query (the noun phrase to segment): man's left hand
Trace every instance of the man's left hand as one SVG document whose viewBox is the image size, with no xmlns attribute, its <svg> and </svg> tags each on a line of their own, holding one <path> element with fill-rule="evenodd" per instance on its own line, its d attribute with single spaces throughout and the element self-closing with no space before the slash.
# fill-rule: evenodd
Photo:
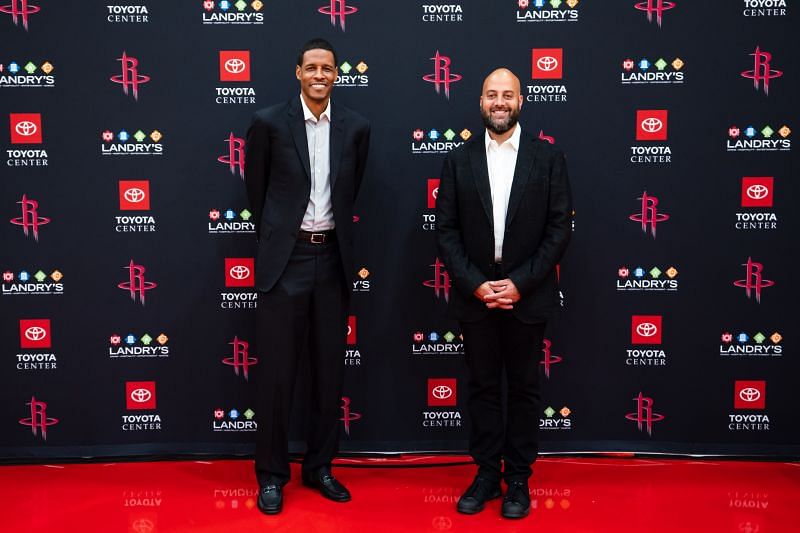
<svg viewBox="0 0 800 533">
<path fill-rule="evenodd" d="M 513 309 L 513 304 L 519 301 L 521 297 L 519 292 L 511 279 L 506 279 L 488 282 L 495 294 L 484 296 L 487 308 Z"/>
</svg>

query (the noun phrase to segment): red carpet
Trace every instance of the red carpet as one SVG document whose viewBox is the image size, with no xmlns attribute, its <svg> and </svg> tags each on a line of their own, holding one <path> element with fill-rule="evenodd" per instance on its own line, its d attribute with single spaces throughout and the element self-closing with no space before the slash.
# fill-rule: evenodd
<svg viewBox="0 0 800 533">
<path fill-rule="evenodd" d="M 474 466 L 431 466 L 414 468 L 352 467 L 338 466 L 334 472 L 351 490 L 354 501 L 344 504 L 331 503 L 299 483 L 299 465 L 293 465 L 294 480 L 285 488 L 285 505 L 281 515 L 263 516 L 255 506 L 257 494 L 251 461 L 167 462 L 0 467 L 0 499 L 7 510 L 1 529 L 9 532 L 80 531 L 153 533 L 169 531 L 215 532 L 270 531 L 332 532 L 486 531 L 593 532 L 703 532 L 764 533 L 797 531 L 800 464 L 760 462 L 544 458 L 537 463 L 531 485 L 532 509 L 529 517 L 517 522 L 500 518 L 500 500 L 493 501 L 481 515 L 461 516 L 454 510 L 457 499 L 474 474 Z M 412 458 L 411 464 L 451 462 L 464 458 Z M 395 461 L 374 461 L 378 464 L 389 464 Z"/>
</svg>

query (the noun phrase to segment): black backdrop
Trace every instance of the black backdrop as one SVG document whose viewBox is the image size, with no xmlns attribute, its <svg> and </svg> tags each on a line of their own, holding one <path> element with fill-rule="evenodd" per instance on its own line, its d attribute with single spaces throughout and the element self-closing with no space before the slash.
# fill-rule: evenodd
<svg viewBox="0 0 800 533">
<path fill-rule="evenodd" d="M 546 2 L 455 0 L 449 3 L 305 0 L 268 0 L 262 5 L 191 2 L 85 3 L 9 0 L 0 14 L 0 117 L 10 125 L 3 128 L 2 207 L 0 386 L 2 457 L 15 458 L 250 452 L 259 414 L 248 410 L 259 382 L 241 364 L 241 341 L 253 340 L 253 290 L 225 274 L 255 253 L 239 168 L 220 161 L 230 157 L 229 137 L 243 138 L 252 111 L 297 95 L 294 65 L 299 45 L 317 35 L 333 41 L 347 77 L 332 98 L 370 118 L 373 128 L 369 170 L 355 213 L 360 281 L 354 289 L 343 417 L 343 451 L 464 450 L 466 434 L 466 379 L 457 324 L 446 317 L 446 274 L 437 274 L 429 180 L 438 178 L 444 152 L 470 134 L 483 135 L 477 103 L 482 79 L 493 68 L 506 65 L 520 76 L 526 98 L 520 121 L 526 134 L 549 136 L 567 152 L 576 208 L 573 242 L 559 269 L 563 309 L 550 325 L 542 368 L 544 402 L 540 425 L 544 451 L 631 451 L 689 453 L 797 454 L 800 437 L 793 408 L 797 383 L 794 262 L 798 224 L 789 209 L 798 192 L 792 128 L 797 127 L 798 49 L 788 39 L 797 22 L 794 1 Z M 220 51 L 249 51 L 249 81 L 221 81 Z M 125 288 L 131 263 L 145 267 L 144 280 L 156 283 L 143 302 Z M 451 60 L 449 96 L 422 77 L 433 74 L 436 51 Z M 748 258 L 764 267 L 759 301 L 733 282 L 745 279 Z M 139 61 L 137 97 L 122 90 L 122 53 Z M 556 50 L 561 49 L 561 78 L 533 79 L 535 59 L 558 57 Z M 657 234 L 640 223 L 643 194 L 658 198 Z M 741 75 L 768 57 L 754 54 L 771 53 L 769 82 Z M 667 126 L 666 140 L 636 139 L 654 129 L 653 115 Z M 145 202 L 120 203 L 121 190 L 143 190 Z M 657 336 L 633 338 L 639 323 L 658 326 Z M 761 219 L 761 229 L 737 229 L 737 219 Z M 252 365 L 268 347 L 250 346 L 248 360 Z M 660 152 L 654 162 L 631 162 L 643 152 Z M 303 405 L 297 404 L 295 435 L 302 435 Z M 217 103 L 224 93 L 238 94 L 242 103 Z M 350 13 L 332 22 L 319 8 Z M 436 385 L 449 386 L 449 393 L 432 395 Z"/>
</svg>

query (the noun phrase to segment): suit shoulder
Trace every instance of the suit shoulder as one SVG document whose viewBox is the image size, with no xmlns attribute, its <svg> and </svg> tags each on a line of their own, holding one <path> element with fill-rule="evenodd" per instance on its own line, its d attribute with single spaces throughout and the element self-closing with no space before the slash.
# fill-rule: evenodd
<svg viewBox="0 0 800 533">
<path fill-rule="evenodd" d="M 282 116 L 288 106 L 288 102 L 284 102 L 260 109 L 255 111 L 252 118 L 253 122 L 259 121 L 264 122 L 272 122 Z"/>
<path fill-rule="evenodd" d="M 333 113 L 337 112 L 342 113 L 344 117 L 346 117 L 348 121 L 353 123 L 356 127 L 370 127 L 370 123 L 369 120 L 359 113 L 347 107 L 337 105 L 334 109 Z M 334 115 L 333 120 L 336 120 Z"/>
<path fill-rule="evenodd" d="M 546 157 L 550 159 L 555 159 L 560 157 L 564 157 L 564 152 L 562 148 L 545 140 L 537 138 L 532 138 L 535 147 L 539 153 Z"/>
<path fill-rule="evenodd" d="M 475 143 L 482 142 L 483 136 L 481 135 L 473 135 L 471 138 L 457 147 L 449 151 L 445 159 L 450 159 L 455 161 L 459 161 L 467 157 L 470 150 L 474 148 Z"/>
</svg>

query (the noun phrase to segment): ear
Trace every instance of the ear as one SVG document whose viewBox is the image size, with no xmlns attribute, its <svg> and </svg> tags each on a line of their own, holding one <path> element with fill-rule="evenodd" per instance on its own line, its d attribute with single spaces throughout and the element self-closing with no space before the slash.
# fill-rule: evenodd
<svg viewBox="0 0 800 533">
<path fill-rule="evenodd" d="M 520 94 L 519 97 L 519 108 L 521 109 L 523 105 L 524 99 L 522 94 Z"/>
<path fill-rule="evenodd" d="M 296 78 L 299 82 L 301 79 L 301 69 L 300 65 L 297 65 L 295 75 L 296 73 Z"/>
</svg>

